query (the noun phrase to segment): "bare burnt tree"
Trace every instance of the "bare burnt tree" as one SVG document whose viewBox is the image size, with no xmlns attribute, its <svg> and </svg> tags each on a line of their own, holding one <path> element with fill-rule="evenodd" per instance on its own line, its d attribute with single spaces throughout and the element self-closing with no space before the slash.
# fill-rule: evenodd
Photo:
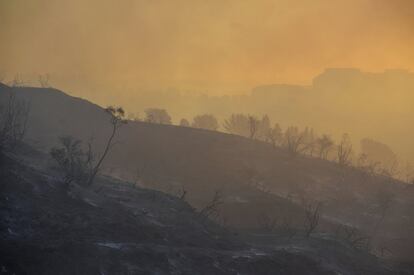
<svg viewBox="0 0 414 275">
<path fill-rule="evenodd" d="M 211 201 L 209 202 L 200 210 L 198 215 L 201 217 L 206 218 L 216 218 L 219 214 L 219 208 L 223 203 L 223 199 L 222 192 L 218 190 L 216 190 L 213 197 Z"/>
<path fill-rule="evenodd" d="M 367 154 L 363 153 L 361 153 L 358 158 L 357 163 L 357 167 L 363 171 L 365 173 L 372 176 L 379 173 L 380 169 L 380 163 L 376 161 L 369 160 Z"/>
<path fill-rule="evenodd" d="M 111 148 L 114 144 L 114 138 L 120 127 L 127 123 L 127 121 L 125 118 L 125 112 L 122 107 L 116 107 L 110 106 L 105 109 L 105 111 L 109 116 L 109 120 L 112 127 L 112 130 L 110 135 L 106 143 L 105 149 L 104 150 L 98 161 L 92 170 L 91 174 L 88 181 L 88 185 L 91 185 L 100 169 L 101 165 L 106 157 Z"/>
<path fill-rule="evenodd" d="M 303 139 L 303 147 L 301 151 L 304 153 L 305 153 L 312 157 L 315 151 L 316 145 L 316 140 L 314 132 L 315 131 L 311 128 L 306 127 L 304 131 L 302 131 Z"/>
<path fill-rule="evenodd" d="M 305 220 L 304 224 L 305 230 L 305 236 L 308 237 L 315 231 L 319 224 L 320 218 L 320 211 L 322 204 L 321 202 L 317 202 L 313 203 L 306 203 L 302 206 L 304 206 L 305 214 Z"/>
<path fill-rule="evenodd" d="M 180 124 L 179 125 L 183 127 L 189 127 L 190 125 L 189 121 L 186 119 L 184 118 L 180 120 Z"/>
<path fill-rule="evenodd" d="M 274 147 L 281 145 L 283 141 L 283 134 L 282 130 L 279 125 L 280 124 L 275 124 L 273 128 L 270 128 L 268 132 L 267 133 L 267 138 L 268 140 L 272 145 Z"/>
<path fill-rule="evenodd" d="M 337 147 L 337 160 L 339 165 L 343 166 L 347 166 L 351 164 L 351 160 L 353 149 L 350 139 L 348 134 L 343 134 L 342 138 L 340 142 Z"/>
<path fill-rule="evenodd" d="M 201 114 L 203 115 L 198 115 L 193 118 L 193 122 L 191 126 L 195 128 L 205 129 L 214 131 L 218 129 L 219 127 L 218 121 L 217 121 L 216 117 L 210 114 Z"/>
<path fill-rule="evenodd" d="M 26 132 L 29 115 L 30 108 L 30 104 L 23 100 L 18 100 L 16 97 L 15 92 L 11 91 L 8 95 L 4 94 L 4 103 L 0 105 L 0 153 L 5 151 L 9 151 L 14 149 L 23 139 Z"/>
<path fill-rule="evenodd" d="M 375 162 L 379 163 L 377 171 L 379 174 L 390 177 L 396 177 L 399 173 L 399 161 L 397 156 L 389 146 L 385 144 L 369 138 L 365 138 L 361 140 L 361 153 L 365 155 L 366 161 L 370 163 Z"/>
<path fill-rule="evenodd" d="M 381 175 L 389 177 L 394 177 L 395 179 L 399 173 L 399 165 L 398 160 L 395 160 L 391 163 L 389 163 L 381 168 L 380 173 Z"/>
<path fill-rule="evenodd" d="M 258 127 L 257 131 L 256 138 L 263 141 L 268 141 L 268 136 L 271 129 L 270 124 L 270 120 L 268 115 L 264 115 L 261 120 L 258 120 Z"/>
<path fill-rule="evenodd" d="M 43 88 L 48 88 L 51 86 L 49 85 L 50 75 L 48 74 L 44 74 L 46 75 L 39 75 L 38 78 L 39 85 Z"/>
<path fill-rule="evenodd" d="M 334 145 L 334 141 L 327 135 L 325 134 L 318 138 L 316 140 L 316 145 L 318 152 L 319 157 L 323 159 L 327 159 L 329 153 L 332 149 Z"/>
<path fill-rule="evenodd" d="M 145 110 L 145 121 L 150 123 L 163 124 L 171 124 L 171 117 L 165 109 L 155 108 L 149 108 Z"/>
<path fill-rule="evenodd" d="M 345 243 L 349 245 L 353 248 L 355 249 L 369 251 L 370 249 L 371 240 L 370 237 L 362 233 L 358 228 L 350 226 L 342 225 L 338 225 L 334 233 L 335 239 L 336 239 Z"/>
<path fill-rule="evenodd" d="M 257 133 L 259 128 L 259 121 L 255 116 L 249 115 L 248 118 L 249 131 L 250 139 L 255 139 Z"/>
<path fill-rule="evenodd" d="M 229 118 L 225 120 L 223 124 L 223 128 L 228 132 L 232 134 L 239 135 L 247 137 L 249 137 L 249 132 L 250 134 L 249 127 L 249 121 L 247 116 L 243 114 L 232 114 Z"/>
<path fill-rule="evenodd" d="M 224 120 L 223 127 L 229 133 L 238 135 L 246 137 L 253 139 L 268 140 L 268 133 L 270 129 L 270 121 L 269 116 L 265 115 L 260 119 L 252 115 L 238 114 L 232 114 L 228 119 Z"/>
<path fill-rule="evenodd" d="M 304 139 L 305 137 L 303 133 L 299 131 L 300 130 L 296 127 L 288 127 L 286 131 L 284 136 L 285 138 L 285 146 L 288 152 L 292 154 L 292 155 L 296 155 L 300 153 L 304 150 L 304 144 L 305 146 Z"/>
</svg>

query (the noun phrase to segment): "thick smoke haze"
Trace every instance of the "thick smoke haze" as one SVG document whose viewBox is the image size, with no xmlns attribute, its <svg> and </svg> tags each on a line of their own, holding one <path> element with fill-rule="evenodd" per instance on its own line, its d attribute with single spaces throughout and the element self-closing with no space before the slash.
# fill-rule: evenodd
<svg viewBox="0 0 414 275">
<path fill-rule="evenodd" d="M 130 1 L 102 0 L 98 1 L 2 0 L 0 4 L 0 33 L 2 37 L 0 67 L 3 72 L 12 75 L 16 73 L 28 74 L 49 73 L 54 76 L 56 85 L 76 90 L 76 86 L 70 83 L 82 80 L 90 84 L 90 88 L 103 86 L 111 89 L 130 88 L 134 89 L 175 87 L 181 89 L 197 90 L 217 94 L 248 90 L 257 85 L 272 83 L 286 83 L 309 84 L 313 77 L 328 67 L 356 67 L 366 71 L 382 71 L 388 68 L 399 68 L 412 69 L 414 65 L 413 2 L 409 0 L 332 0 L 296 1 L 279 0 L 269 1 Z"/>
<path fill-rule="evenodd" d="M 0 274 L 315 274 L 414 275 L 414 0 L 0 0 Z"/>
<path fill-rule="evenodd" d="M 414 2 L 410 0 L 329 0 L 295 1 L 282 0 L 266 1 L 195 1 L 191 0 L 163 1 L 102 0 L 96 1 L 0 0 L 0 75 L 9 82 L 18 72 L 28 85 L 37 85 L 38 74 L 50 74 L 52 86 L 102 105 L 117 104 L 124 106 L 129 112 L 142 113 L 145 107 L 160 107 L 168 109 L 176 122 L 183 117 L 189 118 L 200 113 L 213 113 L 221 119 L 233 112 L 268 113 L 273 119 L 286 125 L 313 126 L 321 132 L 333 133 L 338 136 L 343 132 L 349 132 L 357 139 L 371 137 L 391 145 L 400 154 L 410 158 L 414 132 L 408 129 L 412 123 L 413 75 L 405 72 L 401 75 L 382 73 L 388 69 L 414 70 Z M 311 87 L 302 93 L 292 95 L 293 101 L 285 94 L 271 98 L 218 98 L 226 95 L 249 94 L 255 87 L 278 83 L 298 84 Z M 328 77 L 329 88 L 312 87 L 312 83 L 326 68 L 357 68 L 364 72 L 380 73 L 376 76 L 365 74 L 364 83 L 359 76 L 345 77 L 350 84 L 343 83 L 341 75 Z M 181 97 L 185 95 L 203 94 L 217 98 Z"/>
</svg>

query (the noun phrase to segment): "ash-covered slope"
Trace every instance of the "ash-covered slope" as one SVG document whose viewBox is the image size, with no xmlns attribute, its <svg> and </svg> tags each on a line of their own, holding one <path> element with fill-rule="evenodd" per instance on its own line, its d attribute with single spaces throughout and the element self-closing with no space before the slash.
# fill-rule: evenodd
<svg viewBox="0 0 414 275">
<path fill-rule="evenodd" d="M 104 177 L 99 179 L 92 188 L 86 189 L 73 185 L 69 194 L 51 170 L 34 168 L 31 164 L 23 164 L 23 160 L 17 160 L 13 158 L 6 157 L 0 172 L 0 267 L 3 274 L 391 274 L 397 270 L 385 265 L 375 257 L 332 242 L 315 239 L 308 240 L 296 239 L 286 243 L 276 245 L 277 240 L 265 241 L 267 245 L 246 243 L 232 233 L 199 216 L 197 212 L 185 202 L 175 197 Z M 23 158 L 25 162 L 33 163 L 41 154 Z"/>
<path fill-rule="evenodd" d="M 325 232 L 329 226 L 332 234 L 332 225 L 343 224 L 353 226 L 374 238 L 373 242 L 377 248 L 385 251 L 385 256 L 412 262 L 414 253 L 414 214 L 412 210 L 414 206 L 414 188 L 389 178 L 369 175 L 357 169 L 340 167 L 335 163 L 318 159 L 298 156 L 294 158 L 281 148 L 273 148 L 267 144 L 237 136 L 211 131 L 166 125 L 159 125 L 140 122 L 131 122 L 120 129 L 117 142 L 104 164 L 104 173 L 120 179 L 136 182 L 140 185 L 174 194 L 186 189 L 187 198 L 191 205 L 198 207 L 206 204 L 218 189 L 223 195 L 224 202 L 220 214 L 229 226 L 243 229 L 257 227 L 260 216 L 271 215 L 279 221 L 290 219 L 296 227 L 303 225 L 303 210 L 299 199 L 323 202 L 321 216 L 328 223 L 318 229 Z M 57 137 L 64 135 L 71 135 L 85 141 L 93 137 L 94 145 L 98 154 L 110 132 L 108 119 L 102 108 L 83 99 L 74 98 L 54 89 L 28 88 L 13 88 L 2 86 L 0 90 L 0 98 L 8 91 L 14 91 L 18 97 L 32 102 L 26 141 L 37 148 L 47 152 L 57 141 Z M 381 211 L 381 202 L 384 198 L 384 193 L 393 200 L 384 217 Z"/>
</svg>

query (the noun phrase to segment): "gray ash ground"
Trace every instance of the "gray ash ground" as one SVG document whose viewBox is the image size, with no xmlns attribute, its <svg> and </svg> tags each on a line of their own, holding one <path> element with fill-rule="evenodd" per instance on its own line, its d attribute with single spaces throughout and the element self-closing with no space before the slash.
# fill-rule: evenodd
<svg viewBox="0 0 414 275">
<path fill-rule="evenodd" d="M 0 274 L 399 274 L 410 274 L 408 270 L 386 264 L 375 257 L 331 241 L 317 238 L 306 239 L 298 237 L 289 240 L 273 235 L 259 235 L 231 232 L 202 217 L 188 203 L 173 196 L 104 177 L 100 177 L 93 187 L 86 189 L 72 184 L 69 193 L 52 170 L 37 168 L 13 157 L 4 157 L 0 169 Z"/>
</svg>

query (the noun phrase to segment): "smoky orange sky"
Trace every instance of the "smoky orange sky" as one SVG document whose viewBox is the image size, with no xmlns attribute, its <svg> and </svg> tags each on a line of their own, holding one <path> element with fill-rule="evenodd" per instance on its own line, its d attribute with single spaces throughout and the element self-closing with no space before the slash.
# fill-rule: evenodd
<svg viewBox="0 0 414 275">
<path fill-rule="evenodd" d="M 211 0 L 207 1 L 189 0 L 96 0 L 92 1 L 76 0 L 66 1 L 44 0 L 0 0 L 0 71 L 8 74 L 39 74 L 48 73 L 65 78 L 80 77 L 101 85 L 155 88 L 171 87 L 229 92 L 235 90 L 248 90 L 256 85 L 281 82 L 303 84 L 310 83 L 313 77 L 328 67 L 356 67 L 366 71 L 382 71 L 388 68 L 402 68 L 412 70 L 414 66 L 414 0 L 304 0 L 300 1 L 284 0 Z"/>
</svg>

